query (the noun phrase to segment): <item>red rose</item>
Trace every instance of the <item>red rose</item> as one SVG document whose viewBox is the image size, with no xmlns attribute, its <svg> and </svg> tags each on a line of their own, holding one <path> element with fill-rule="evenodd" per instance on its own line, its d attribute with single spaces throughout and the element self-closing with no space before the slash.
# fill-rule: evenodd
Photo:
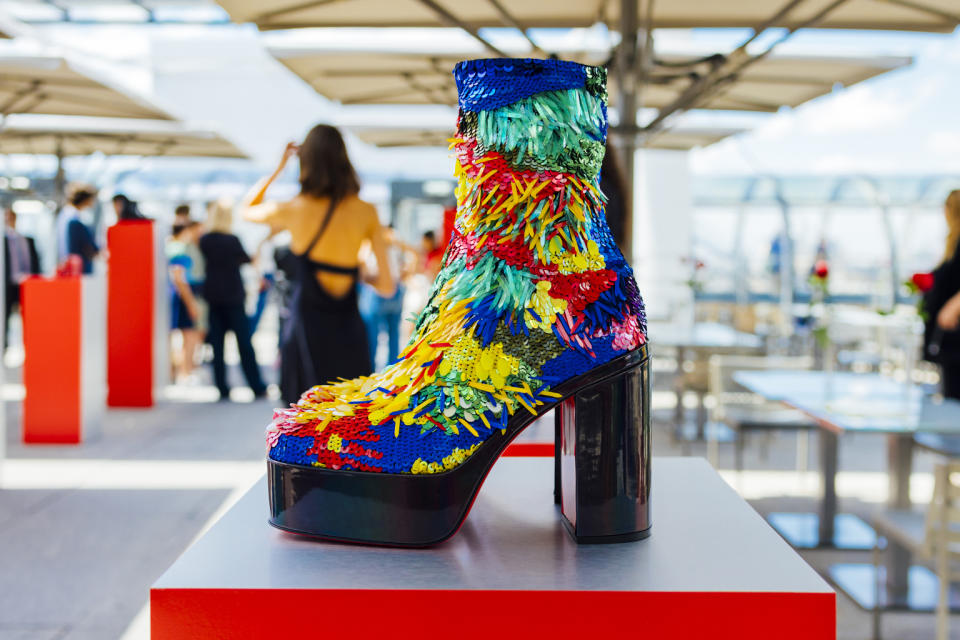
<svg viewBox="0 0 960 640">
<path fill-rule="evenodd" d="M 912 275 L 911 280 L 920 292 L 925 293 L 933 287 L 934 281 L 933 273 L 916 273 Z"/>
<path fill-rule="evenodd" d="M 829 274 L 829 268 L 826 260 L 821 259 L 816 262 L 814 266 L 814 274 L 817 278 L 822 279 L 826 279 Z"/>
</svg>

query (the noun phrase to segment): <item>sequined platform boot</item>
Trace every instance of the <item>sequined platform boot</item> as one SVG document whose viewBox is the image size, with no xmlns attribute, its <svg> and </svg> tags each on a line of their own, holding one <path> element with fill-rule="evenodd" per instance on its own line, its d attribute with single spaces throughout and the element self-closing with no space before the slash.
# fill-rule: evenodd
<svg viewBox="0 0 960 640">
<path fill-rule="evenodd" d="M 631 270 L 609 235 L 598 180 L 607 128 L 605 70 L 562 61 L 493 59 L 461 62 L 454 70 L 460 105 L 457 135 L 453 138 L 458 206 L 454 235 L 412 338 L 397 361 L 373 376 L 313 387 L 292 408 L 278 411 L 268 429 L 268 475 L 272 525 L 285 530 L 332 540 L 401 546 L 427 546 L 448 539 L 461 526 L 489 470 L 511 441 L 538 416 L 556 408 L 558 497 L 562 521 L 578 542 L 622 542 L 648 536 L 650 476 L 649 384 L 644 308 Z"/>
</svg>

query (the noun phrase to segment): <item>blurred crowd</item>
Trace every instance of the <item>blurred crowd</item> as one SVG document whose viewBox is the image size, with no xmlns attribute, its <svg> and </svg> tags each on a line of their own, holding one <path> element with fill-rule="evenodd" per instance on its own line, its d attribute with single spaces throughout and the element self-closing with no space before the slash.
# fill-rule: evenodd
<svg viewBox="0 0 960 640">
<path fill-rule="evenodd" d="M 212 365 L 213 380 L 223 400 L 229 399 L 230 390 L 224 363 L 225 334 L 234 334 L 243 375 L 256 396 L 263 396 L 268 389 L 256 361 L 252 340 L 270 303 L 278 310 L 276 324 L 261 331 L 274 330 L 280 357 L 278 369 L 283 372 L 284 344 L 292 342 L 298 347 L 301 341 L 308 344 L 336 338 L 336 329 L 322 318 L 317 322 L 304 322 L 296 317 L 303 295 L 299 281 L 301 268 L 294 235 L 275 229 L 249 253 L 232 230 L 234 207 L 227 201 L 210 202 L 203 223 L 193 218 L 189 205 L 179 205 L 166 249 L 170 286 L 170 319 L 173 374 L 177 384 L 197 384 L 203 380 L 197 369 L 208 359 Z M 397 359 L 401 343 L 407 339 L 411 326 L 404 326 L 403 313 L 419 311 L 407 305 L 406 291 L 412 282 L 422 293 L 437 274 L 444 249 L 432 230 L 423 234 L 420 247 L 404 242 L 392 228 L 384 227 L 382 235 L 387 261 L 383 267 L 378 263 L 371 242 L 362 243 L 357 255 L 357 276 L 354 288 L 336 297 L 356 298 L 356 308 L 365 331 L 364 354 L 373 370 Z M 380 268 L 386 268 L 396 283 L 391 292 L 376 288 Z M 322 367 L 337 368 L 337 358 L 321 352 Z M 253 277 L 242 278 L 241 270 L 246 264 L 254 273 Z"/>
<path fill-rule="evenodd" d="M 396 360 L 414 325 L 407 321 L 426 305 L 452 231 L 452 216 L 441 228 L 405 238 L 392 226 L 382 224 L 375 207 L 359 198 L 360 184 L 339 131 L 330 125 L 316 125 L 301 144 L 288 143 L 275 170 L 252 187 L 242 202 L 214 201 L 196 219 L 188 203 L 176 207 L 165 246 L 168 280 L 171 374 L 176 384 L 193 385 L 211 379 L 223 401 L 231 397 L 226 353 L 227 335 L 233 333 L 241 371 L 254 397 L 267 397 L 269 385 L 275 381 L 283 402 L 296 402 L 305 390 L 328 381 L 369 374 Z M 943 260 L 919 290 L 926 327 L 924 356 L 942 367 L 945 395 L 960 398 L 960 260 L 957 256 L 960 232 L 960 194 L 957 190 L 946 199 L 944 213 L 949 231 Z M 90 274 L 105 257 L 88 213 L 99 202 L 96 188 L 77 183 L 68 185 L 63 206 L 55 221 L 57 275 Z M 5 299 L 4 349 L 10 341 L 10 320 L 18 308 L 23 280 L 42 273 L 42 252 L 36 240 L 18 229 L 16 210 L 6 207 L 4 249 Z M 622 241 L 624 211 L 615 164 L 604 165 L 603 183 L 608 196 L 607 214 L 617 242 Z M 294 158 L 299 164 L 300 193 L 286 202 L 269 199 L 270 187 Z M 121 193 L 110 198 L 117 224 L 138 223 L 146 219 L 136 203 Z M 248 249 L 234 232 L 234 215 L 268 228 L 257 245 Z M 257 360 L 252 337 L 258 333 L 278 358 L 264 375 Z M 810 273 L 810 279 L 825 282 L 829 272 L 827 245 L 822 242 Z M 782 259 L 778 236 L 771 245 L 769 271 L 777 277 Z M 270 323 L 261 323 L 267 309 L 274 309 Z M 200 368 L 210 363 L 210 374 Z"/>
<path fill-rule="evenodd" d="M 416 315 L 426 303 L 431 283 L 440 269 L 446 242 L 440 229 L 423 232 L 417 242 L 407 242 L 393 227 L 382 225 L 374 207 L 358 198 L 359 185 L 336 128 L 317 128 L 303 145 L 289 145 L 282 163 L 299 154 L 302 168 L 310 169 L 303 153 L 313 154 L 315 174 L 300 176 L 305 191 L 293 201 L 277 204 L 264 198 L 271 179 L 256 187 L 242 204 L 221 200 L 208 203 L 199 216 L 187 203 L 176 207 L 164 244 L 168 286 L 171 377 L 175 384 L 190 386 L 214 383 L 222 400 L 230 400 L 231 385 L 226 350 L 227 334 L 233 334 L 244 381 L 256 397 L 267 397 L 270 383 L 277 382 L 283 401 L 294 402 L 305 389 L 333 378 L 367 374 L 397 359 L 413 325 L 403 319 Z M 91 274 L 108 258 L 93 227 L 90 212 L 98 203 L 99 192 L 88 184 L 69 184 L 65 204 L 56 218 L 56 271 L 59 276 Z M 6 214 L 5 273 L 5 349 L 8 343 L 11 316 L 18 311 L 21 284 L 26 278 L 43 273 L 36 240 L 17 231 L 17 213 L 8 206 Z M 265 238 L 248 248 L 233 231 L 235 213 L 270 227 Z M 110 200 L 119 225 L 147 220 L 136 202 L 118 193 Z M 276 352 L 278 360 L 262 371 L 253 344 L 256 332 L 268 348 L 260 354 L 263 362 Z M 275 310 L 270 322 L 261 322 L 269 308 Z M 342 159 L 339 168 L 327 158 L 331 156 Z"/>
</svg>

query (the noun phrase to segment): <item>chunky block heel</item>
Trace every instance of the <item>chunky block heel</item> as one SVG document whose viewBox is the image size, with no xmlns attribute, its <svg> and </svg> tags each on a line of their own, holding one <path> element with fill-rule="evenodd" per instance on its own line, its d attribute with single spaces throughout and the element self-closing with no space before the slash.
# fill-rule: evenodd
<svg viewBox="0 0 960 640">
<path fill-rule="evenodd" d="M 562 484 L 561 465 L 562 427 L 563 424 L 561 406 L 557 406 L 554 410 L 555 429 L 554 456 L 554 502 L 557 506 L 562 504 Z"/>
<path fill-rule="evenodd" d="M 644 360 L 642 364 L 590 385 L 565 400 L 555 411 L 559 441 L 555 456 L 559 481 L 554 496 L 559 500 L 565 526 L 578 543 L 607 543 L 633 541 L 650 535 L 650 478 L 651 472 L 648 361 Z"/>
</svg>

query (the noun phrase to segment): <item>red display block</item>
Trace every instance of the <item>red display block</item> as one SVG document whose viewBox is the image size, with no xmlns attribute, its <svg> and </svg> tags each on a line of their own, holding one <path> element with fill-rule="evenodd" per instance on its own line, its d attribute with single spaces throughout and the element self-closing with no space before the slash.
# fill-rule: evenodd
<svg viewBox="0 0 960 640">
<path fill-rule="evenodd" d="M 91 438 L 99 429 L 104 403 L 103 392 L 105 379 L 104 360 L 104 285 L 101 276 L 53 278 L 30 278 L 21 287 L 24 350 L 23 379 L 25 390 L 22 415 L 22 438 L 24 443 L 44 443 L 75 444 Z"/>
<path fill-rule="evenodd" d="M 380 638 L 443 634 L 468 639 L 535 637 L 557 638 L 622 637 L 728 640 L 836 640 L 835 593 L 702 459 L 655 459 L 653 474 L 653 530 L 650 539 L 631 543 L 578 546 L 564 530 L 553 497 L 553 460 L 512 456 L 496 463 L 460 532 L 444 544 L 424 550 L 382 548 L 320 542 L 269 528 L 265 480 L 257 484 L 168 570 L 151 589 L 152 640 L 339 637 Z"/>
<path fill-rule="evenodd" d="M 157 386 L 158 359 L 162 357 L 164 343 L 157 339 L 162 319 L 158 311 L 158 287 L 162 288 L 158 266 L 160 257 L 154 223 L 149 220 L 122 221 L 107 230 L 107 242 L 109 257 L 107 281 L 107 405 L 113 407 L 151 407 L 154 403 L 154 390 Z"/>
</svg>

